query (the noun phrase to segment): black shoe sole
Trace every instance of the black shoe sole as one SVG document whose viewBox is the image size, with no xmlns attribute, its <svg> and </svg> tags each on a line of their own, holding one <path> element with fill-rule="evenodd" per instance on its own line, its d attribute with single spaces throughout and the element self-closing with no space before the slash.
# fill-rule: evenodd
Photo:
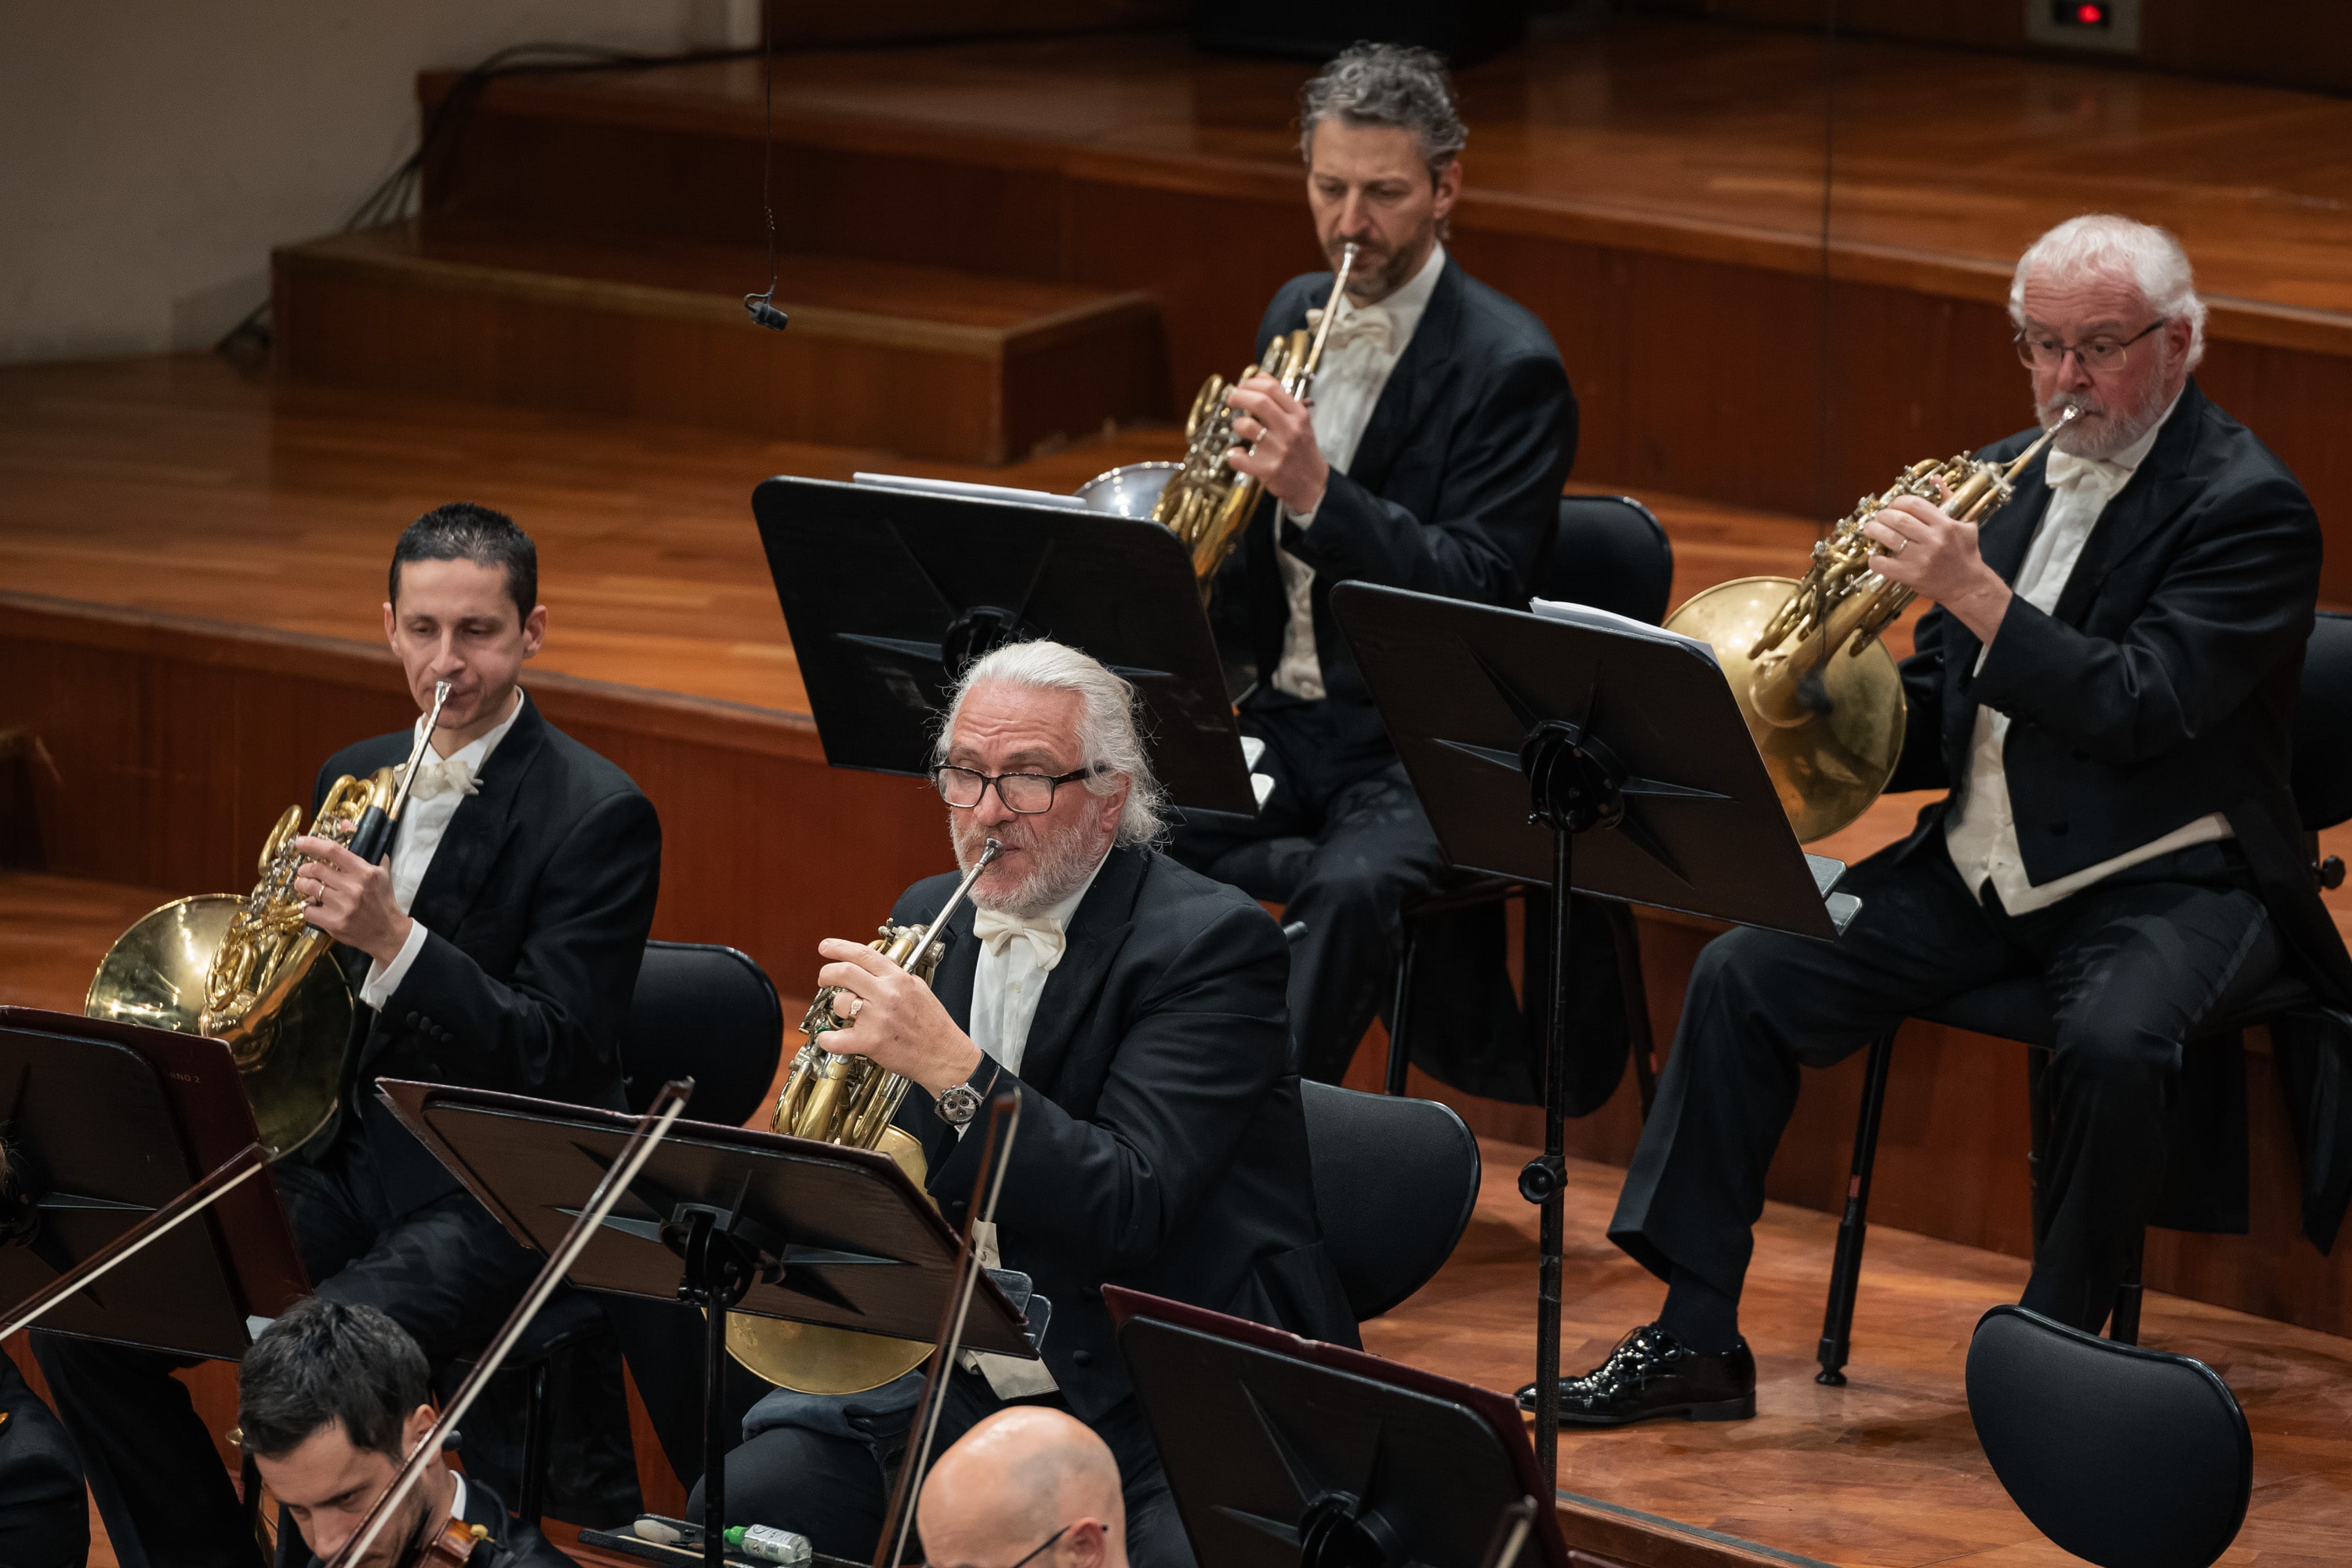
<svg viewBox="0 0 2352 1568">
<path fill-rule="evenodd" d="M 1696 1422 L 1724 1422 L 1750 1419 L 1756 1415 L 1756 1400 L 1752 1393 L 1738 1398 L 1717 1402 L 1665 1406 L 1628 1415 L 1587 1415 L 1563 1410 L 1559 1417 L 1562 1426 L 1613 1427 L 1678 1416 Z"/>
</svg>

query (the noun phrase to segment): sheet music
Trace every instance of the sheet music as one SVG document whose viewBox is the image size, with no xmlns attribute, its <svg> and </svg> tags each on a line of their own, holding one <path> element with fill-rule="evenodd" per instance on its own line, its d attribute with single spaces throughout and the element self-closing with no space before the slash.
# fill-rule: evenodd
<svg viewBox="0 0 2352 1568">
<path fill-rule="evenodd" d="M 1536 598 L 1529 602 L 1530 612 L 1552 620 L 1642 637 L 1651 641 L 1681 646 L 1712 666 L 1718 663 L 1713 647 L 1707 642 L 1609 611 L 1584 605 Z"/>
<path fill-rule="evenodd" d="M 1086 502 L 1077 497 L 1051 492 L 955 480 L 858 471 L 852 476 L 855 484 L 967 499 L 990 500 L 1076 510 L 1088 510 Z"/>
</svg>

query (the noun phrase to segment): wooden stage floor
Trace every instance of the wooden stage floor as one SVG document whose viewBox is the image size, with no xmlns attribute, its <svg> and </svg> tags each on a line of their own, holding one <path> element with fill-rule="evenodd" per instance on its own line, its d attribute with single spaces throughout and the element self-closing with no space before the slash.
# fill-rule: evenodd
<svg viewBox="0 0 2352 1568">
<path fill-rule="evenodd" d="M 2041 1540 L 1998 1488 L 1975 1444 L 1960 1389 L 1970 1327 L 1988 1306 L 2015 1298 L 2027 1270 L 2021 1260 L 1884 1227 L 1873 1227 L 1856 1321 L 1850 1386 L 1833 1391 L 1811 1382 L 1824 1273 L 1836 1229 L 1832 1217 L 1778 1203 L 1767 1205 L 1744 1306 L 1762 1378 L 1758 1420 L 1729 1424 L 1657 1423 L 1614 1432 L 1562 1434 L 1559 1481 L 1571 1542 L 1639 1568 L 1816 1562 L 1865 1568 L 2041 1568 L 2074 1561 Z M 2224 1563 L 2231 1568 L 2316 1568 L 2352 1558 L 2352 1342 L 2164 1295 L 2148 1298 L 2143 1342 L 2206 1360 L 2243 1401 L 2254 1434 L 2255 1494 L 2244 1531 Z M 1395 1312 L 1365 1326 L 1366 1345 L 1377 1353 L 1507 1394 L 1531 1376 L 1537 1212 L 1517 1195 L 1516 1174 L 1532 1150 L 1487 1140 L 1481 1200 L 1467 1234 L 1438 1278 Z M 36 1005 L 74 1007 L 96 958 L 123 924 L 156 901 L 153 891 L 21 873 L 0 873 L 0 997 Z M 1562 1363 L 1578 1369 L 1604 1356 L 1621 1332 L 1654 1313 L 1659 1287 L 1603 1236 L 1621 1172 L 1589 1161 L 1570 1162 Z M 225 1364 L 199 1370 L 199 1406 L 234 1397 Z"/>
</svg>

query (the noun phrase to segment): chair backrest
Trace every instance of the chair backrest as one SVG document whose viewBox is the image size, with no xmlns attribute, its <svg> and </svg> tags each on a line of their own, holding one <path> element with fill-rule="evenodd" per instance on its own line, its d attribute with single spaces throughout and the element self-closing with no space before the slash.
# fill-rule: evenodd
<svg viewBox="0 0 2352 1568">
<path fill-rule="evenodd" d="M 1639 501 L 1621 495 L 1563 496 L 1551 550 L 1536 586 L 1537 596 L 1603 609 L 1652 625 L 1661 624 L 1668 609 L 1673 582 L 1674 556 L 1671 542 L 1657 518 Z"/>
<path fill-rule="evenodd" d="M 684 1074 L 694 1078 L 697 1088 L 687 1110 L 694 1121 L 740 1126 L 759 1108 L 774 1079 L 782 1050 L 782 1016 L 777 991 L 759 965 L 743 952 L 724 945 L 648 941 L 638 976 L 621 1055 L 626 1093 L 632 1109 L 642 1112 L 664 1080 Z"/>
<path fill-rule="evenodd" d="M 2034 1526 L 2063 1550 L 2105 1568 L 2208 1568 L 2231 1545 L 2243 1521 L 2252 1485 L 2252 1437 L 2239 1405 L 2223 1381 L 2202 1363 L 2088 1335 L 2014 1306 L 1999 1306 L 1979 1320 L 1966 1362 L 1967 1398 L 1979 1440 L 1998 1479 Z"/>
<path fill-rule="evenodd" d="M 2320 612 L 2308 642 L 2294 728 L 2293 791 L 2305 828 L 2315 832 L 2352 818 L 2352 614 Z"/>
<path fill-rule="evenodd" d="M 1457 1113 L 1439 1101 L 1365 1093 L 1302 1079 L 1301 1090 L 1318 1214 L 1326 1247 L 1359 1321 L 1376 1317 L 1404 1301 L 1441 1268 L 1466 1227 L 1480 1189 L 1481 1161 L 1476 1141 Z"/>
</svg>

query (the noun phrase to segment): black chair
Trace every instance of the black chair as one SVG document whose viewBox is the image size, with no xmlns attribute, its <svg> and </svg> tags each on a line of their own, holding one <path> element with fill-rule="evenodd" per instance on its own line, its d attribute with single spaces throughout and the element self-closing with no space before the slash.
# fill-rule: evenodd
<svg viewBox="0 0 2352 1568">
<path fill-rule="evenodd" d="M 1967 1399 L 1979 1440 L 1998 1479 L 2028 1520 L 2060 1549 L 2104 1568 L 2210 1568 L 2235 1540 L 2248 1509 L 2252 1478 L 2251 1433 L 2240 1405 L 2222 1379 L 2198 1360 L 2114 1343 L 2011 1305 L 1993 1307 L 1979 1322 L 1966 1362 Z"/>
<path fill-rule="evenodd" d="M 774 1079 L 782 1057 L 783 1020 L 777 991 L 759 965 L 743 952 L 725 945 L 648 941 L 635 987 L 622 1056 L 625 1089 L 632 1110 L 642 1113 L 665 1080 L 688 1074 L 697 1083 L 689 1109 L 696 1121 L 726 1125 L 741 1125 L 760 1106 Z"/>
<path fill-rule="evenodd" d="M 1480 1189 L 1481 1158 L 1475 1140 L 1457 1112 L 1438 1101 L 1370 1094 L 1304 1079 L 1300 1083 L 1317 1210 L 1325 1245 L 1360 1322 L 1381 1315 L 1411 1297 L 1442 1268 L 1468 1225 Z"/>
<path fill-rule="evenodd" d="M 1563 496 L 1550 551 L 1538 570 L 1535 596 L 1602 609 L 1652 625 L 1661 624 L 1667 613 L 1673 585 L 1674 552 L 1664 528 L 1646 507 L 1629 496 Z M 1391 1015 L 1386 1089 L 1390 1095 L 1403 1095 L 1410 1053 L 1407 1037 L 1412 990 L 1422 931 L 1433 918 L 1517 897 L 1526 900 L 1530 890 L 1520 882 L 1497 877 L 1475 876 L 1407 906 L 1402 914 L 1402 955 Z M 1641 973 L 1639 939 L 1632 909 L 1619 901 L 1600 902 L 1609 922 L 1626 1011 L 1629 1043 L 1644 1118 L 1654 1096 L 1654 1042 Z M 1524 1009 L 1531 1024 L 1544 1016 L 1545 999 L 1529 998 Z"/>
<path fill-rule="evenodd" d="M 632 1110 L 642 1113 L 665 1080 L 690 1075 L 697 1084 L 689 1107 L 696 1120 L 723 1125 L 741 1125 L 759 1109 L 776 1076 L 782 1047 L 782 1013 L 777 991 L 759 965 L 743 952 L 725 945 L 648 941 L 639 972 L 621 1050 L 625 1091 Z M 530 1384 L 517 1515 L 535 1528 L 541 1519 L 551 1430 L 550 1394 L 552 1364 L 566 1351 L 611 1332 L 606 1318 L 593 1295 L 566 1287 L 549 1300 L 508 1359 L 506 1365 L 529 1371 Z"/>
<path fill-rule="evenodd" d="M 2294 793 L 2305 828 L 2314 834 L 2352 816 L 2352 614 L 2321 613 L 2308 644 L 2294 728 Z M 1891 1029 L 1870 1047 L 1845 1204 L 1829 1285 L 1816 1382 L 1843 1385 L 1874 1156 L 1895 1029 Z M 2056 1037 L 2049 998 L 2039 978 L 2018 978 L 1978 988 L 1915 1016 L 1921 1021 L 2027 1045 L 2034 1111 L 2030 1167 L 2038 1174 L 2044 1134 L 2040 1076 Z M 2203 1023 L 2198 1040 L 2224 1038 L 2315 1004 L 2307 984 L 2292 973 L 2282 973 L 2257 995 Z M 2111 1312 L 2111 1336 L 2123 1343 L 2137 1343 L 2142 1291 L 2137 1244 L 2130 1269 Z M 2313 839 L 2314 878 L 2329 889 L 2341 884 L 2345 867 L 2336 856 L 2319 860 Z M 2037 1180 L 2034 1228 L 2037 1245 L 2043 1232 Z"/>
</svg>

